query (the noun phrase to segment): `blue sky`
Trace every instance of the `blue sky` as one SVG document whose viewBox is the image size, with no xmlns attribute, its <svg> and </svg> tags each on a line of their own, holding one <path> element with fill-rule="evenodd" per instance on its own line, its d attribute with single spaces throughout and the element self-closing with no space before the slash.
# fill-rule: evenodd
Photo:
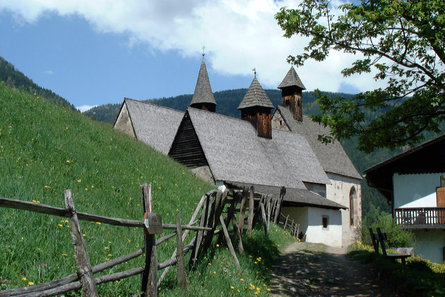
<svg viewBox="0 0 445 297">
<path fill-rule="evenodd" d="M 236 1 L 165 0 L 160 2 L 153 1 L 121 0 L 99 1 L 78 0 L 71 1 L 30 0 L 0 3 L 0 55 L 42 87 L 53 90 L 76 106 L 121 103 L 124 97 L 139 99 L 166 97 L 193 93 L 201 60 L 202 45 L 206 46 L 206 61 L 213 91 L 248 87 L 253 77 L 252 68 L 256 67 L 259 80 L 265 88 L 276 88 L 290 66 L 286 61 L 287 55 L 302 49 L 302 39 L 285 39 L 273 16 L 280 7 L 289 3 L 268 0 L 246 1 L 240 4 Z M 308 90 L 319 89 L 331 91 L 357 92 L 366 88 L 367 82 L 363 78 L 344 80 L 339 71 L 353 59 L 337 52 L 324 63 L 309 63 L 297 71 Z"/>
</svg>

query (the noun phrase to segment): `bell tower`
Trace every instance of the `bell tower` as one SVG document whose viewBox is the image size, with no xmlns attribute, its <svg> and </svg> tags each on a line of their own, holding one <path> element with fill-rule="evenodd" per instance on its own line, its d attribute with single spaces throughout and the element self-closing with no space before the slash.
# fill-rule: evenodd
<svg viewBox="0 0 445 297">
<path fill-rule="evenodd" d="M 302 90 L 306 90 L 304 86 L 297 74 L 294 68 L 292 66 L 283 80 L 278 87 L 282 92 L 282 106 L 287 107 L 292 114 L 294 119 L 298 121 L 303 121 L 303 113 Z"/>
</svg>

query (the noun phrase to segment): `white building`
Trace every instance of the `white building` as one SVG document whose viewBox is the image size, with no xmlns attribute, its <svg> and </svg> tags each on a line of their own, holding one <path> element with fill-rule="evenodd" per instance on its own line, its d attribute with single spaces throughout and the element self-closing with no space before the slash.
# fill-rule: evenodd
<svg viewBox="0 0 445 297">
<path fill-rule="evenodd" d="M 393 214 L 396 218 L 396 222 L 404 228 L 413 231 L 415 238 L 415 254 L 438 263 L 443 263 L 445 259 L 445 187 L 443 187 L 445 180 L 445 135 L 444 135 L 385 161 L 365 171 L 368 184 L 378 189 L 388 200 L 392 206 Z"/>
</svg>

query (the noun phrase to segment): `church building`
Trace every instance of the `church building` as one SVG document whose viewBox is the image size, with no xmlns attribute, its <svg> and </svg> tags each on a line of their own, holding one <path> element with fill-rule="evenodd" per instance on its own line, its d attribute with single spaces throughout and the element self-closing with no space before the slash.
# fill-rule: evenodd
<svg viewBox="0 0 445 297">
<path fill-rule="evenodd" d="M 278 88 L 282 90 L 282 105 L 275 108 L 255 75 L 243 99 L 239 105 L 240 119 L 226 116 L 216 113 L 216 102 L 213 94 L 204 59 L 203 58 L 192 100 L 188 109 L 184 112 L 126 98 L 113 127 L 130 135 L 186 166 L 199 177 L 210 183 L 235 188 L 254 186 L 255 191 L 267 194 L 278 195 L 282 186 L 286 188 L 282 212 L 300 224 L 300 237 L 309 242 L 322 243 L 333 246 L 347 246 L 357 239 L 361 222 L 361 177 L 346 154 L 339 142 L 324 144 L 318 141 L 318 134 L 329 134 L 329 130 L 319 125 L 303 114 L 302 105 L 302 92 L 305 88 L 292 66 Z"/>
</svg>

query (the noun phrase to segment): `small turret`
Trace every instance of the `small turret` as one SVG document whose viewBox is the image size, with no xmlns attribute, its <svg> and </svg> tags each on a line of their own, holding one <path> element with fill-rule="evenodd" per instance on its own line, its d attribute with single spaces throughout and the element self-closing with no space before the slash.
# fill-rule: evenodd
<svg viewBox="0 0 445 297">
<path fill-rule="evenodd" d="M 241 110 L 241 118 L 250 122 L 254 126 L 257 131 L 257 136 L 265 138 L 272 138 L 271 111 L 274 107 L 269 98 L 264 90 L 261 86 L 256 77 L 256 71 L 254 78 L 251 84 L 239 106 L 238 109 Z"/>
<path fill-rule="evenodd" d="M 295 120 L 299 121 L 303 121 L 302 91 L 306 89 L 297 74 L 294 68 L 292 66 L 283 80 L 278 87 L 278 88 L 282 90 L 282 106 L 288 107 L 292 114 Z"/>
</svg>

